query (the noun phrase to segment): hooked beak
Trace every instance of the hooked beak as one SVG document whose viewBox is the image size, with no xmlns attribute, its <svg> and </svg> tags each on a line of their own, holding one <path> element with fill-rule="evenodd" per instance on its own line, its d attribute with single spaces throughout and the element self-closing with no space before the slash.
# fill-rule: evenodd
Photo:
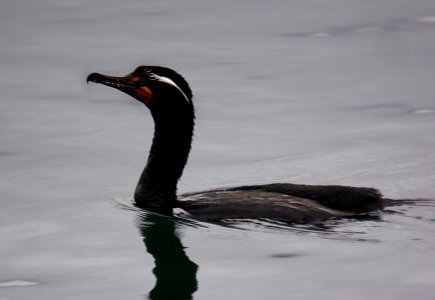
<svg viewBox="0 0 435 300">
<path fill-rule="evenodd" d="M 133 97 L 146 105 L 150 103 L 152 99 L 152 93 L 150 89 L 146 86 L 141 86 L 136 83 L 140 80 L 140 77 L 132 75 L 127 75 L 123 77 L 117 77 L 109 76 L 97 73 L 91 73 L 87 78 L 87 82 L 93 82 L 102 84 L 119 90 Z"/>
</svg>

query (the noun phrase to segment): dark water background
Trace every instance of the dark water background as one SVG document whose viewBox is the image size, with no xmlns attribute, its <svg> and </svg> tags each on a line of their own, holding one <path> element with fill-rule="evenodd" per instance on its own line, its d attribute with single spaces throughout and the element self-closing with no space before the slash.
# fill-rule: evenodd
<svg viewBox="0 0 435 300">
<path fill-rule="evenodd" d="M 407 206 L 388 211 L 378 220 L 353 220 L 330 222 L 321 227 L 289 227 L 261 222 L 224 226 L 168 220 L 129 209 L 132 192 L 146 157 L 152 134 L 152 120 L 144 107 L 123 94 L 102 86 L 84 84 L 87 73 L 95 71 L 122 76 L 141 63 L 171 66 L 187 78 L 194 92 L 198 118 L 192 154 L 180 185 L 180 192 L 240 184 L 285 181 L 299 183 L 375 186 L 390 198 L 435 198 L 435 2 L 431 0 L 345 1 L 341 0 L 267 1 L 52 1 L 0 1 L 0 299 L 146 299 L 188 299 L 193 292 L 195 299 L 380 299 L 433 299 L 435 292 L 435 208 L 431 206 Z"/>
</svg>

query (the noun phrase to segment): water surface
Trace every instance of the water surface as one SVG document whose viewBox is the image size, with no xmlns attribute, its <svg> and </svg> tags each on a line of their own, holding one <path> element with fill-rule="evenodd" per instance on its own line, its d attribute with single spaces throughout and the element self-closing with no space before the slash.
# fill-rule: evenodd
<svg viewBox="0 0 435 300">
<path fill-rule="evenodd" d="M 102 86 L 85 84 L 86 75 L 94 71 L 123 76 L 141 63 L 170 66 L 184 75 L 192 86 L 198 119 L 192 153 L 180 185 L 181 193 L 230 185 L 278 182 L 317 184 L 340 184 L 377 187 L 389 198 L 435 198 L 435 55 L 435 4 L 432 0 L 402 1 L 267 1 L 157 1 L 37 1 L 2 1 L 0 12 L 0 191 L 0 299 L 166 299 L 176 292 L 179 299 L 239 299 L 432 299 L 435 292 L 435 208 L 430 205 L 396 207 L 373 219 L 330 221 L 318 226 L 285 226 L 264 221 L 220 225 L 166 219 L 131 209 L 132 190 L 144 165 L 153 130 L 148 110 L 128 96 Z"/>
</svg>

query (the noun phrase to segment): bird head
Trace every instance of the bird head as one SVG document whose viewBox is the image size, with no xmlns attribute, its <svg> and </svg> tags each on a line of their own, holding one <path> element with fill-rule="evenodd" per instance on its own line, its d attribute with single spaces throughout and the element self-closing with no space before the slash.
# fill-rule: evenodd
<svg viewBox="0 0 435 300">
<path fill-rule="evenodd" d="M 90 74 L 87 78 L 87 82 L 93 82 L 98 83 L 115 88 L 131 96 L 144 104 L 152 111 L 157 111 L 162 109 L 162 107 L 171 107 L 177 109 L 185 107 L 193 107 L 192 102 L 192 93 L 188 84 L 184 78 L 175 71 L 166 67 L 154 66 L 139 66 L 133 72 L 122 77 L 109 76 L 97 73 Z"/>
</svg>

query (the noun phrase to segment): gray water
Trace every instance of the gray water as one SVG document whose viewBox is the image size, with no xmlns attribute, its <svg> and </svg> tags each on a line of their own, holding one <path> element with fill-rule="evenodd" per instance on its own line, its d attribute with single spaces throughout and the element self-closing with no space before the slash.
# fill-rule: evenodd
<svg viewBox="0 0 435 300">
<path fill-rule="evenodd" d="M 242 184 L 281 182 L 367 186 L 379 188 L 387 198 L 435 198 L 435 2 L 431 0 L 350 1 L 346 0 L 273 1 L 102 1 L 2 0 L 0 6 L 0 299 L 190 299 L 245 299 L 433 299 L 435 292 L 435 206 L 401 206 L 380 214 L 378 219 L 329 221 L 321 226 L 285 226 L 268 222 L 254 222 L 220 225 L 167 219 L 131 209 L 132 191 L 144 164 L 154 128 L 147 108 L 123 93 L 102 86 L 85 84 L 86 75 L 94 71 L 122 76 L 140 64 L 169 66 L 181 72 L 192 86 L 198 118 L 193 150 L 179 188 L 183 192 Z"/>
</svg>

